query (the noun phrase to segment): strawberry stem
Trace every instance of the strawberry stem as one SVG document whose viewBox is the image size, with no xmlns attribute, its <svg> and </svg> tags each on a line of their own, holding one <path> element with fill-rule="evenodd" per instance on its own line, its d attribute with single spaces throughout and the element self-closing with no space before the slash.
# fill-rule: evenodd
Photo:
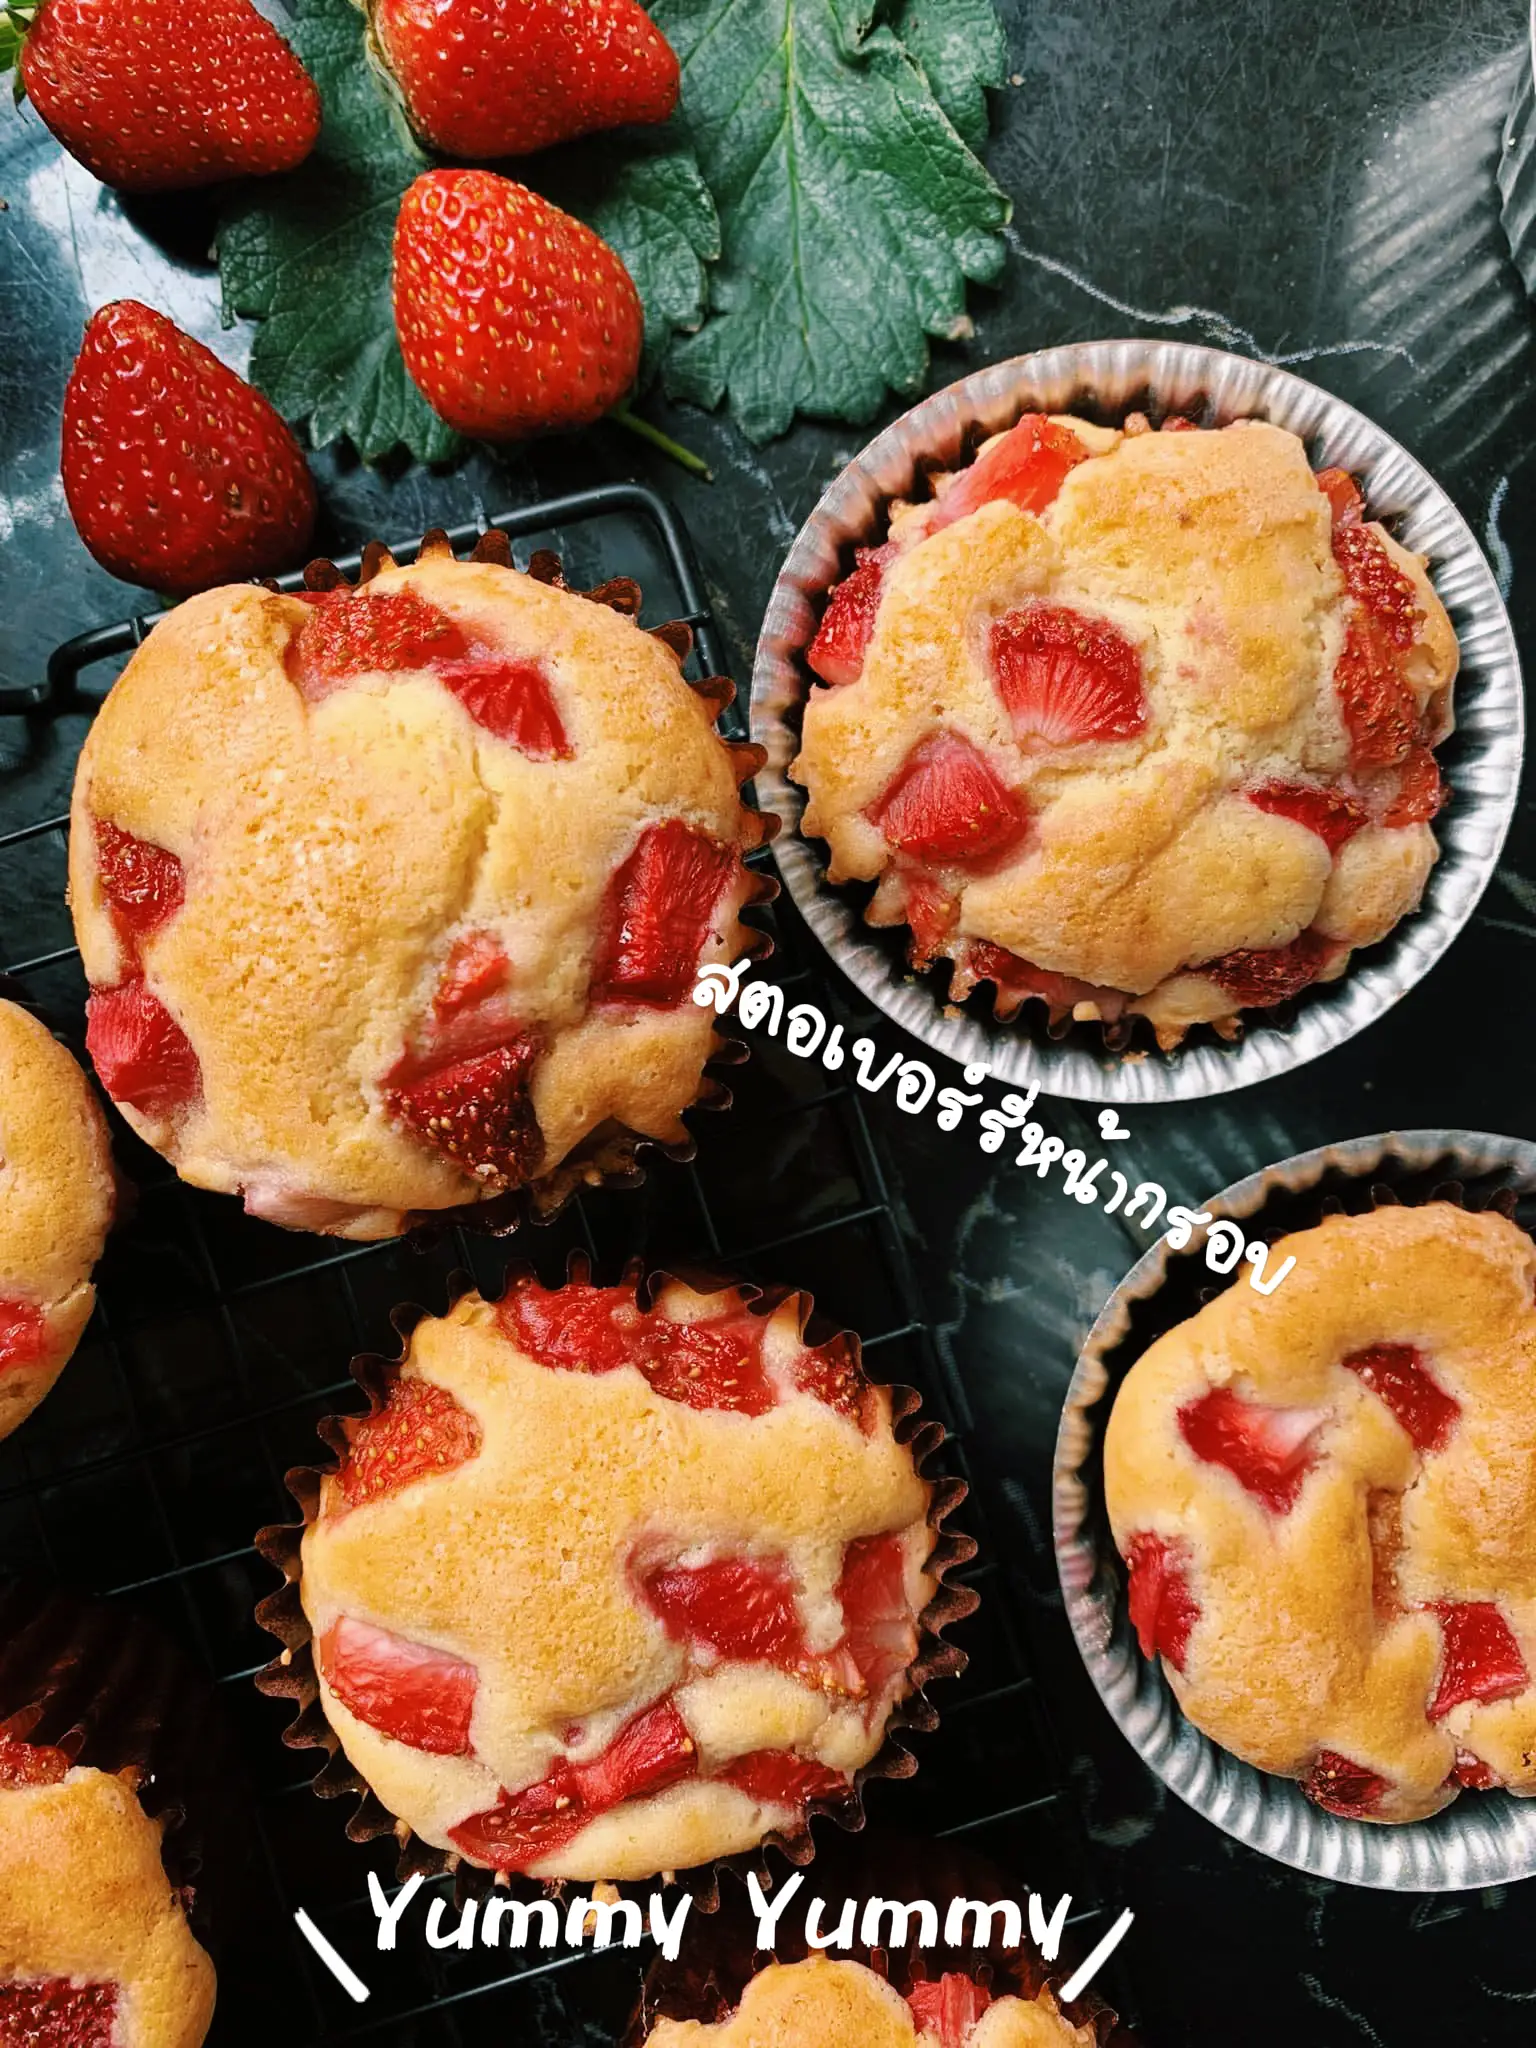
<svg viewBox="0 0 1536 2048">
<path fill-rule="evenodd" d="M 25 88 L 21 77 L 20 62 L 22 48 L 27 32 L 31 28 L 40 0 L 12 0 L 12 4 L 0 6 L 0 75 L 14 69 L 13 94 L 18 106 L 25 97 Z"/>
<path fill-rule="evenodd" d="M 649 422 L 632 413 L 627 405 L 621 404 L 611 409 L 607 417 L 659 450 L 692 474 L 707 482 L 713 482 L 712 472 L 702 458 Z"/>
</svg>

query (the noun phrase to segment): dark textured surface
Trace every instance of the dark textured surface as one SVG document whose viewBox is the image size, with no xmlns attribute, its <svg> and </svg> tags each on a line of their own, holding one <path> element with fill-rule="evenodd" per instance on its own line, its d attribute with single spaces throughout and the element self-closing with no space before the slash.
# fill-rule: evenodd
<svg viewBox="0 0 1536 2048">
<path fill-rule="evenodd" d="M 1493 166 L 1526 32 L 1520 0 L 1073 0 L 1007 0 L 1016 86 L 998 98 L 991 165 L 1016 202 L 1012 260 L 1000 290 L 974 296 L 975 339 L 937 352 L 933 382 L 1025 347 L 1095 335 L 1168 333 L 1279 357 L 1373 414 L 1433 469 L 1506 571 L 1517 632 L 1532 653 L 1532 318 L 1499 233 Z M 1124 1231 L 877 1100 L 869 1111 L 931 1320 L 976 1424 L 971 1439 L 999 1544 L 1023 1594 L 1042 1689 L 1094 1849 L 1103 1900 L 1137 1909 L 1125 1969 L 1149 2044 L 1527 2042 L 1536 2006 L 1528 1927 L 1533 1888 L 1436 1900 L 1374 1896 L 1303 1880 L 1237 1846 L 1159 1794 L 1087 1689 L 1051 1587 L 1046 1480 L 1057 1411 L 1078 1339 L 1137 1249 Z M 32 118 L 3 115 L 0 137 L 0 683 L 32 681 L 56 641 L 136 605 L 83 557 L 65 517 L 56 474 L 57 401 L 86 311 L 117 294 L 145 297 L 239 362 L 240 337 L 221 336 L 200 211 L 129 211 L 60 155 Z M 1145 1173 L 1190 1199 L 1307 1144 L 1399 1125 L 1458 1125 L 1535 1136 L 1527 1045 L 1536 921 L 1536 835 L 1525 799 L 1497 882 L 1448 957 L 1386 1020 L 1306 1072 L 1220 1103 L 1138 1114 L 1128 1150 Z M 713 488 L 652 469 L 614 428 L 505 459 L 478 456 L 454 474 L 381 477 L 319 458 L 331 542 L 400 534 L 617 475 L 648 473 L 680 502 L 694 531 L 741 679 L 763 602 L 793 529 L 862 432 L 807 424 L 768 449 L 750 450 L 724 423 L 657 411 L 716 466 Z M 758 1117 L 721 1125 L 710 1140 L 715 1181 L 736 1210 L 728 1243 L 763 1243 L 829 1213 L 856 1213 L 864 1169 L 840 1124 L 789 1146 L 774 1119 L 797 1075 L 762 1073 Z M 217 1412 L 297 1399 L 299 1289 L 268 1288 L 231 1310 L 230 1352 L 275 1377 L 241 1386 L 195 1334 L 179 1375 L 124 1361 L 136 1422 L 173 1442 Z M 378 2039 L 604 2043 L 633 1986 L 634 1963 L 621 1957 L 476 1999 L 428 2027 L 383 2021 Z M 184 1449 L 164 1452 L 177 1528 L 152 1528 L 124 1485 L 113 1581 L 153 1580 L 168 1540 L 213 1560 L 243 1545 L 273 1493 Z M 912 1788 L 891 1788 L 882 1812 L 894 1825 L 932 1826 L 971 1770 L 992 1799 L 1037 1768 L 1005 1704 L 947 1720 Z M 186 1204 L 208 1208 L 221 1287 L 279 1269 L 269 1233 L 167 1187 L 145 1199 L 130 1281 L 151 1306 L 187 1284 Z M 5 822 L 61 809 L 80 732 L 72 719 L 55 730 L 0 720 Z M 814 1286 L 836 1315 L 900 1328 L 877 1263 L 824 1238 L 818 1257 L 786 1244 L 763 1264 Z M 336 1814 L 296 1799 L 276 1853 L 312 1875 L 317 1896 L 358 1878 Z M 85 1356 L 31 1428 L 26 1484 L 42 1484 L 62 1403 L 109 1436 L 119 1383 Z M 646 1196 L 603 1204 L 599 1228 L 610 1241 L 688 1239 L 683 1178 L 656 1173 Z M 105 1534 L 58 1483 L 46 1501 L 56 1563 L 99 1584 Z M 361 1269 L 359 1319 L 369 1328 L 391 1296 L 430 1284 L 393 1255 Z M 8 897 L 4 953 L 29 949 L 32 911 Z M 1013 1874 L 1051 1893 L 1080 1883 L 1079 1873 L 1019 1866 Z M 231 1584 L 225 1669 L 251 1647 Z M 271 1716 L 244 1706 L 252 1751 L 277 1747 Z M 1066 1107 L 1048 1120 L 1071 1144 L 1091 1123 Z M 274 1458 L 304 1454 L 303 1430 L 287 1426 Z M 323 1333 L 335 1359 L 354 1341 L 346 1325 Z M 255 2038 L 230 2011 L 223 2039 Z"/>
</svg>

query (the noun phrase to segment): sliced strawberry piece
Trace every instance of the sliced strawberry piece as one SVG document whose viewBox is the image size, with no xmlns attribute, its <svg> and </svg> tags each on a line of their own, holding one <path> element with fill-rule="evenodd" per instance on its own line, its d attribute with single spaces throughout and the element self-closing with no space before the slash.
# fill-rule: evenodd
<svg viewBox="0 0 1536 2048">
<path fill-rule="evenodd" d="M 114 1984 L 95 1982 L 81 1983 L 69 1978 L 46 1978 L 0 1984 L 0 2043 L 6 2048 L 112 2048 L 121 2037 L 117 2031 L 118 1989 Z"/>
<path fill-rule="evenodd" d="M 497 993 L 504 985 L 510 973 L 510 961 L 499 940 L 488 931 L 471 931 L 456 939 L 451 949 L 433 999 L 434 1017 L 445 1020 Z"/>
<path fill-rule="evenodd" d="M 318 1644 L 321 1673 L 344 1706 L 361 1721 L 406 1745 L 436 1755 L 464 1755 L 470 1753 L 470 1727 L 479 1679 L 473 1664 L 350 1617 L 341 1617 Z"/>
<path fill-rule="evenodd" d="M 1186 1574 L 1187 1552 L 1182 1544 L 1171 1544 L 1149 1531 L 1133 1533 L 1125 1550 L 1129 1581 L 1129 1615 L 1144 1657 L 1164 1656 L 1175 1669 L 1183 1672 L 1190 1634 L 1202 1611 L 1189 1588 Z"/>
<path fill-rule="evenodd" d="M 850 1657 L 872 1699 L 879 1702 L 911 1666 L 918 1648 L 918 1627 L 906 1591 L 906 1545 L 900 1532 L 850 1541 L 845 1551 L 838 1593 L 846 1630 L 840 1649 Z"/>
<path fill-rule="evenodd" d="M 134 836 L 107 820 L 96 820 L 94 830 L 98 881 L 121 937 L 130 946 L 155 932 L 181 908 L 184 898 L 184 873 L 181 862 L 166 849 Z"/>
<path fill-rule="evenodd" d="M 1483 1704 L 1506 1698 L 1523 1691 L 1530 1681 L 1525 1661 L 1509 1624 L 1493 1602 L 1436 1603 L 1443 1630 L 1442 1662 L 1436 1691 L 1426 1713 L 1435 1722 L 1469 1699 Z"/>
<path fill-rule="evenodd" d="M 0 1372 L 36 1362 L 45 1354 L 47 1327 L 45 1314 L 37 1304 L 15 1298 L 0 1299 Z"/>
<path fill-rule="evenodd" d="M 886 568 L 899 551 L 893 543 L 874 549 L 859 551 L 854 572 L 833 587 L 825 612 L 804 657 L 811 668 L 826 684 L 839 685 L 857 681 L 862 671 L 864 657 L 873 634 Z"/>
<path fill-rule="evenodd" d="M 1036 740 L 1054 748 L 1130 738 L 1144 731 L 1149 717 L 1139 649 L 1108 621 L 1091 618 L 1064 606 L 1036 603 L 1007 613 L 992 625 L 989 638 L 990 658 L 997 687 L 1019 740 Z"/>
<path fill-rule="evenodd" d="M 1335 956 L 1336 943 L 1309 929 L 1284 947 L 1258 949 L 1239 949 L 1195 969 L 1218 983 L 1239 1008 L 1269 1007 L 1289 999 L 1313 982 Z"/>
<path fill-rule="evenodd" d="M 1330 854 L 1335 853 L 1370 820 L 1366 806 L 1357 798 L 1337 788 L 1273 779 L 1244 790 L 1247 800 L 1266 813 L 1283 816 L 1302 825 L 1322 839 Z"/>
<path fill-rule="evenodd" d="M 1335 531 L 1332 550 L 1349 594 L 1362 605 L 1393 650 L 1405 651 L 1412 645 L 1423 616 L 1414 582 L 1392 561 L 1378 534 L 1367 527 L 1356 523 Z"/>
<path fill-rule="evenodd" d="M 1327 1811 L 1344 1818 L 1367 1819 L 1377 1812 L 1389 1786 L 1388 1779 L 1326 1748 L 1318 1753 L 1301 1785 L 1305 1796 Z"/>
<path fill-rule="evenodd" d="M 1363 518 L 1365 500 L 1354 477 L 1341 468 L 1331 467 L 1316 473 L 1316 484 L 1329 503 L 1334 530 L 1357 526 Z"/>
<path fill-rule="evenodd" d="M 536 1169 L 543 1152 L 543 1139 L 530 1094 L 531 1073 L 543 1048 L 539 1033 L 527 1030 L 503 1044 L 422 1075 L 414 1074 L 409 1060 L 397 1069 L 382 1091 L 386 1109 L 410 1131 L 485 1186 L 503 1189 L 519 1186 Z"/>
<path fill-rule="evenodd" d="M 87 1004 L 87 1049 L 103 1086 L 110 1098 L 156 1118 L 168 1116 L 194 1099 L 202 1088 L 198 1058 L 181 1026 L 140 978 L 92 992 Z"/>
<path fill-rule="evenodd" d="M 1422 1453 L 1444 1449 L 1461 1414 L 1460 1404 L 1440 1387 L 1424 1366 L 1422 1355 L 1413 1345 L 1377 1344 L 1350 1355 L 1342 1361 L 1344 1368 L 1356 1374 L 1362 1383 L 1385 1404 Z"/>
<path fill-rule="evenodd" d="M 1433 820 L 1447 799 L 1437 762 L 1428 747 L 1415 746 L 1402 763 L 1398 788 L 1382 816 L 1382 823 L 1388 827 L 1404 827 Z"/>
<path fill-rule="evenodd" d="M 920 872 L 914 872 L 905 879 L 904 914 L 912 935 L 908 956 L 913 967 L 924 968 L 936 957 L 946 953 L 959 916 L 959 903 L 936 880 Z"/>
<path fill-rule="evenodd" d="M 63 1750 L 47 1745 L 36 1745 L 22 1740 L 0 1736 L 0 1788 L 9 1789 L 57 1784 L 65 1778 L 72 1766 L 70 1757 Z M 6 2037 L 0 2032 L 0 2042 Z"/>
<path fill-rule="evenodd" d="M 778 1394 L 763 1365 L 762 1342 L 767 1319 L 742 1311 L 680 1325 L 658 1316 L 655 1346 L 640 1366 L 656 1394 L 695 1409 L 720 1409 L 753 1416 L 765 1414 L 777 1405 Z"/>
<path fill-rule="evenodd" d="M 1416 700 L 1401 675 L 1393 648 L 1379 623 L 1369 614 L 1359 613 L 1350 621 L 1335 671 L 1334 686 L 1350 741 L 1352 764 L 1358 768 L 1390 766 L 1404 759 L 1417 741 L 1418 715 Z"/>
<path fill-rule="evenodd" d="M 1004 786 L 988 759 L 964 736 L 944 729 L 916 746 L 877 802 L 865 813 L 894 849 L 924 860 L 959 864 L 992 863 L 1016 847 L 1028 827 L 1028 816 L 1023 801 Z"/>
<path fill-rule="evenodd" d="M 846 1799 L 850 1791 L 850 1781 L 844 1774 L 787 1750 L 763 1750 L 733 1759 L 717 1775 L 763 1805 L 790 1810 L 801 1816 L 812 1800 Z"/>
<path fill-rule="evenodd" d="M 629 1799 L 652 1796 L 697 1773 L 697 1750 L 679 1712 L 670 1700 L 665 1700 L 628 1723 L 601 1756 L 583 1765 L 561 1758 L 542 1782 L 515 1792 L 503 1791 L 497 1805 L 448 1830 L 453 1843 L 471 1857 L 498 1870 L 521 1871 L 564 1846 L 596 1816 Z"/>
<path fill-rule="evenodd" d="M 534 760 L 570 758 L 574 751 L 567 738 L 555 704 L 551 680 L 540 662 L 487 654 L 433 662 L 434 672 L 478 725 Z"/>
<path fill-rule="evenodd" d="M 1070 470 L 1088 457 L 1088 451 L 1074 433 L 1042 414 L 1026 414 L 953 480 L 934 505 L 925 512 L 924 527 L 927 533 L 936 532 L 993 500 L 1007 499 L 1024 510 L 1038 514 L 1053 502 Z"/>
<path fill-rule="evenodd" d="M 549 1291 L 528 1278 L 515 1281 L 498 1305 L 498 1317 L 510 1336 L 529 1357 L 550 1368 L 603 1373 L 631 1364 L 644 1367 L 650 1323 L 656 1318 L 640 1310 L 631 1287 L 599 1287 L 576 1281 Z"/>
<path fill-rule="evenodd" d="M 1040 967 L 988 941 L 970 940 L 965 948 L 965 971 L 971 983 L 981 980 L 992 980 L 997 991 L 999 1011 L 1010 1013 L 1031 997 L 1044 1000 L 1055 1015 L 1071 1011 L 1078 1002 L 1095 1001 L 1103 1007 L 1106 998 L 1112 1002 L 1118 992 L 1108 991 Z"/>
<path fill-rule="evenodd" d="M 1458 1748 L 1451 1777 L 1451 1781 L 1465 1788 L 1487 1790 L 1496 1789 L 1502 1782 L 1490 1765 L 1470 1752 Z"/>
<path fill-rule="evenodd" d="M 1158 431 L 1163 433 L 1184 432 L 1197 432 L 1201 430 L 1198 422 L 1182 415 L 1168 414 L 1160 423 Z"/>
<path fill-rule="evenodd" d="M 1274 1513 L 1285 1513 L 1294 1507 L 1317 1456 L 1316 1436 L 1331 1417 L 1326 1408 L 1277 1407 L 1244 1400 L 1228 1387 L 1218 1387 L 1178 1409 L 1180 1431 L 1196 1458 L 1223 1466 Z"/>
<path fill-rule="evenodd" d="M 447 1389 L 430 1380 L 402 1374 L 395 1379 L 379 1412 L 347 1422 L 348 1450 L 335 1479 L 347 1506 L 354 1508 L 386 1496 L 419 1480 L 452 1470 L 478 1455 L 483 1438 L 479 1423 Z"/>
<path fill-rule="evenodd" d="M 592 999 L 663 1006 L 679 1004 L 690 992 L 720 897 L 739 866 L 737 851 L 676 818 L 647 827 L 609 884 L 591 982 Z"/>
<path fill-rule="evenodd" d="M 795 1386 L 856 1423 L 867 1436 L 873 1429 L 877 1406 L 875 1395 L 844 1340 L 835 1338 L 822 1346 L 802 1351 L 792 1368 Z"/>
<path fill-rule="evenodd" d="M 290 677 L 308 701 L 317 702 L 345 683 L 367 674 L 410 672 L 465 659 L 470 651 L 465 634 L 452 618 L 410 589 L 373 595 L 340 587 L 325 594 L 311 609 L 288 645 L 287 664 Z"/>
<path fill-rule="evenodd" d="M 989 1992 L 963 1973 L 951 1972 L 937 1979 L 913 1984 L 906 1997 L 918 2030 L 936 2036 L 942 2048 L 964 2048 L 975 2026 L 992 2002 Z"/>
<path fill-rule="evenodd" d="M 699 1566 L 669 1565 L 648 1573 L 640 1582 L 641 1595 L 673 1640 L 706 1645 L 722 1657 L 797 1668 L 807 1656 L 792 1573 L 779 1561 L 730 1558 Z"/>
<path fill-rule="evenodd" d="M 658 1310 L 640 1311 L 630 1287 L 599 1288 L 576 1282 L 549 1292 L 526 1280 L 516 1283 L 500 1303 L 498 1313 L 511 1336 L 529 1356 L 552 1368 L 602 1373 L 633 1364 L 657 1394 L 696 1409 L 721 1409 L 760 1416 L 777 1405 L 778 1394 L 763 1365 L 762 1344 L 767 1319 L 736 1309 L 705 1319 L 680 1324 Z"/>
</svg>

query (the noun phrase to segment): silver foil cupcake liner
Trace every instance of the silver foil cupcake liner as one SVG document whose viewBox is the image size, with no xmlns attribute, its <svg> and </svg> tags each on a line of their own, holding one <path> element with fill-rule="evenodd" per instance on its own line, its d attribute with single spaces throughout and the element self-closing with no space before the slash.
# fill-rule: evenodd
<svg viewBox="0 0 1536 2048">
<path fill-rule="evenodd" d="M 1116 1723 L 1146 1764 L 1170 1790 L 1223 1831 L 1264 1854 L 1317 1877 L 1393 1891 L 1460 1891 L 1513 1882 L 1536 1874 L 1536 1802 L 1499 1791 L 1465 1793 L 1429 1820 L 1393 1825 L 1340 1819 L 1309 1802 L 1295 1781 L 1260 1771 L 1210 1740 L 1184 1716 L 1158 1662 L 1142 1657 L 1130 1624 L 1124 1570 L 1110 1533 L 1103 1492 L 1102 1439 L 1113 1397 L 1129 1368 L 1155 1337 L 1195 1312 L 1213 1280 L 1201 1255 L 1206 1233 L 1198 1230 L 1187 1253 L 1171 1254 L 1165 1241 L 1148 1251 L 1113 1292 L 1089 1334 L 1067 1391 L 1052 1474 L 1054 1541 L 1067 1615 L 1090 1676 Z M 1202 1205 L 1215 1219 L 1263 1216 L 1265 1238 L 1312 1225 L 1331 1196 L 1346 1209 L 1366 1209 L 1380 1199 L 1428 1200 L 1439 1187 L 1476 1209 L 1499 1197 L 1536 1198 L 1536 1145 L 1511 1138 L 1450 1130 L 1422 1130 L 1361 1138 L 1312 1150 L 1246 1177 Z"/>
<path fill-rule="evenodd" d="M 778 869 L 806 920 L 837 964 L 882 1012 L 932 1050 L 1012 1083 L 1037 1083 L 1048 1095 L 1122 1105 L 1201 1098 L 1242 1088 L 1302 1065 L 1365 1029 L 1429 971 L 1465 923 L 1491 877 L 1513 813 L 1523 753 L 1523 693 L 1515 640 L 1491 569 L 1452 500 L 1396 441 L 1351 406 L 1282 369 L 1212 349 L 1175 342 L 1132 340 L 1062 346 L 992 365 L 929 397 L 881 433 L 835 479 L 800 532 L 774 585 L 756 653 L 751 700 L 752 733 L 768 753 L 756 780 L 759 802 L 787 827 L 774 847 Z M 1300 435 L 1316 467 L 1340 466 L 1361 479 L 1371 515 L 1387 521 L 1403 546 L 1424 555 L 1461 644 L 1450 802 L 1436 823 L 1441 852 L 1421 907 L 1379 945 L 1356 956 L 1341 980 L 1306 991 L 1283 1023 L 1249 1010 L 1240 1042 L 1226 1043 L 1201 1030 L 1173 1054 L 1110 1052 L 1098 1027 L 1076 1026 L 1064 1040 L 1052 1040 L 1038 1004 L 1009 1025 L 945 1002 L 936 977 L 914 979 L 905 963 L 900 934 L 866 927 L 856 897 L 827 883 L 822 850 L 799 834 L 805 793 L 787 777 L 811 680 L 803 660 L 829 586 L 848 570 L 853 546 L 881 538 L 889 501 L 919 492 L 923 468 L 962 462 L 977 440 L 1010 426 L 1024 411 L 1075 412 L 1113 422 L 1136 410 L 1186 413 L 1212 425 L 1256 416 Z"/>
</svg>

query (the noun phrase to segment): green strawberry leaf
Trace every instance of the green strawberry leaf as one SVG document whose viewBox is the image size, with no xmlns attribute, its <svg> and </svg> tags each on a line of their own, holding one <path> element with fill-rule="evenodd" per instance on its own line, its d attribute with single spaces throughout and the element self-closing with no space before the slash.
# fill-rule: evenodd
<svg viewBox="0 0 1536 2048">
<path fill-rule="evenodd" d="M 911 56 L 922 69 L 939 104 L 968 147 L 979 154 L 985 146 L 990 121 L 984 88 L 1001 89 L 1007 81 L 1008 57 L 1005 35 L 991 0 L 895 0 L 890 23 Z"/>
<path fill-rule="evenodd" d="M 673 347 L 664 376 L 669 392 L 713 408 L 726 397 L 747 435 L 761 441 L 785 431 L 797 411 L 859 423 L 875 414 L 890 388 L 908 395 L 920 390 L 928 367 L 927 338 L 961 331 L 967 280 L 992 281 L 1001 270 L 1010 202 L 962 140 L 930 82 L 888 24 L 875 21 L 873 0 L 654 0 L 651 12 L 677 52 L 683 68 L 683 122 L 721 214 L 723 257 L 711 275 L 711 316 L 698 334 Z M 952 0 L 924 0 L 913 17 L 947 94 L 970 127 L 979 84 L 933 21 Z"/>
</svg>

